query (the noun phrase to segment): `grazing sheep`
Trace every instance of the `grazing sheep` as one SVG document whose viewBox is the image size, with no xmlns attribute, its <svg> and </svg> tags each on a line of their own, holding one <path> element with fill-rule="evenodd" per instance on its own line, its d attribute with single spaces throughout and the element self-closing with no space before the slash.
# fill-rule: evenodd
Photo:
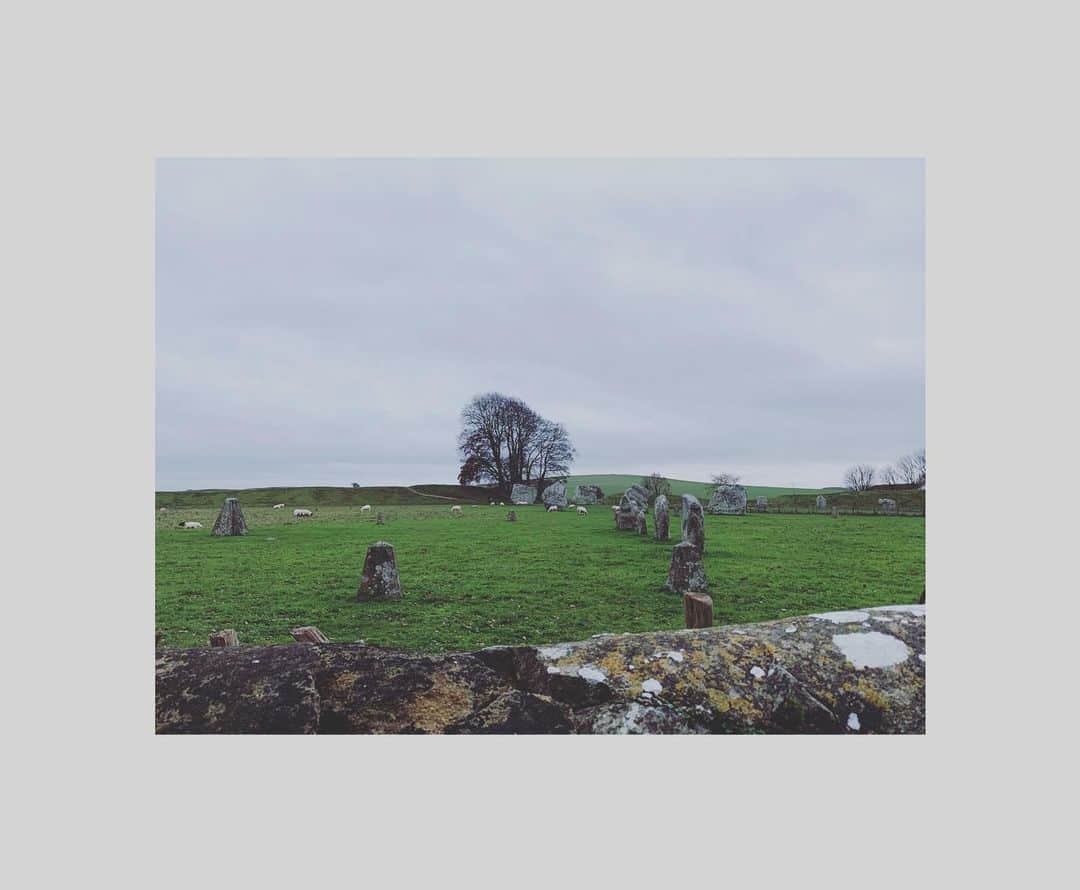
<svg viewBox="0 0 1080 890">
<path fill-rule="evenodd" d="M 461 506 L 457 505 L 453 505 L 450 509 L 451 514 L 455 516 L 459 516 L 463 515 Z"/>
<path fill-rule="evenodd" d="M 552 505 L 547 508 L 547 512 L 558 512 L 558 508 L 556 505 Z"/>
<path fill-rule="evenodd" d="M 195 521 L 184 521 L 179 524 L 179 527 L 183 529 L 199 529 L 203 528 L 202 523 Z"/>
<path fill-rule="evenodd" d="M 575 508 L 579 516 L 580 515 L 587 515 L 588 512 L 585 506 L 579 506 Z"/>
<path fill-rule="evenodd" d="M 569 505 L 569 509 L 575 509 L 577 505 L 574 503 L 570 503 Z"/>
<path fill-rule="evenodd" d="M 366 504 L 361 507 L 361 513 L 371 512 L 371 505 L 367 504 Z"/>
<path fill-rule="evenodd" d="M 505 506 L 505 503 L 503 502 L 499 502 L 499 506 Z"/>
<path fill-rule="evenodd" d="M 283 503 L 280 503 L 273 505 L 272 509 L 283 509 L 286 505 Z"/>
<path fill-rule="evenodd" d="M 293 511 L 294 518 L 308 517 L 312 516 L 312 510 L 298 508 Z"/>
<path fill-rule="evenodd" d="M 167 512 L 167 508 L 165 507 L 161 507 L 159 510 L 160 513 L 165 513 Z"/>
</svg>

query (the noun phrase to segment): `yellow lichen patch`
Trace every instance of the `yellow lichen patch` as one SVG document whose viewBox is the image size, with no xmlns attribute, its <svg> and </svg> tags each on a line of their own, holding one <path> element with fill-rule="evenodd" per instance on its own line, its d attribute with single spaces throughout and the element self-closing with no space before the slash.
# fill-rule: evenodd
<svg viewBox="0 0 1080 890">
<path fill-rule="evenodd" d="M 468 715 L 472 709 L 473 698 L 468 688 L 455 682 L 443 674 L 434 674 L 432 686 L 414 698 L 408 706 L 408 711 L 414 725 L 424 732 L 441 732 L 451 723 Z"/>
<path fill-rule="evenodd" d="M 327 690 L 328 697 L 332 698 L 336 695 L 345 695 L 352 689 L 360 676 L 358 672 L 345 671 L 331 675 L 331 681 Z"/>
<path fill-rule="evenodd" d="M 881 710 L 888 710 L 891 704 L 889 698 L 882 693 L 864 678 L 859 678 L 857 683 L 846 682 L 842 688 L 846 691 L 854 693 L 867 703 Z"/>
<path fill-rule="evenodd" d="M 220 702 L 213 702 L 207 706 L 204 717 L 209 722 L 210 722 L 222 716 L 226 713 L 226 706 Z"/>
<path fill-rule="evenodd" d="M 761 716 L 760 710 L 754 706 L 752 702 L 741 696 L 733 698 L 725 693 L 713 688 L 708 688 L 707 693 L 711 705 L 716 712 L 724 714 L 731 713 L 742 717 L 747 720 L 752 720 Z"/>
<path fill-rule="evenodd" d="M 271 682 L 263 680 L 252 686 L 249 696 L 257 700 L 261 700 L 272 695 L 276 696 L 277 694 Z"/>
<path fill-rule="evenodd" d="M 626 671 L 626 662 L 621 652 L 617 649 L 611 651 L 598 662 L 599 667 L 610 677 L 624 675 Z"/>
</svg>

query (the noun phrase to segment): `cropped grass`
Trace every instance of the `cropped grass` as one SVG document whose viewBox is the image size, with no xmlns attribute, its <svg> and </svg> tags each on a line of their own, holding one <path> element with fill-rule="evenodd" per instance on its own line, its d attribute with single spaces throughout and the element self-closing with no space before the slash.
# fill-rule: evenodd
<svg viewBox="0 0 1080 890">
<path fill-rule="evenodd" d="M 672 516 L 672 542 L 615 530 L 610 507 L 594 506 L 585 518 L 568 511 L 548 514 L 541 506 L 516 507 L 518 522 L 506 522 L 508 507 L 466 506 L 460 519 L 451 517 L 448 503 L 383 507 L 384 526 L 357 507 L 302 503 L 316 510 L 312 519 L 297 520 L 287 511 L 244 502 L 248 536 L 214 539 L 209 533 L 221 502 L 208 506 L 176 506 L 156 515 L 156 623 L 169 646 L 205 646 L 210 632 L 233 627 L 244 644 L 287 643 L 292 626 L 315 624 L 335 642 L 355 641 L 419 652 L 465 651 L 496 644 L 535 644 L 582 639 L 594 634 L 681 628 L 682 598 L 663 590 L 673 544 L 679 540 L 679 516 Z M 924 586 L 925 522 L 921 517 L 770 515 L 706 516 L 706 565 L 717 624 L 752 622 L 829 610 L 916 602 Z M 355 595 L 367 546 L 382 539 L 395 547 L 405 597 L 399 602 L 358 603 Z M 201 520 L 205 529 L 190 531 L 175 527 L 183 520 Z"/>
</svg>

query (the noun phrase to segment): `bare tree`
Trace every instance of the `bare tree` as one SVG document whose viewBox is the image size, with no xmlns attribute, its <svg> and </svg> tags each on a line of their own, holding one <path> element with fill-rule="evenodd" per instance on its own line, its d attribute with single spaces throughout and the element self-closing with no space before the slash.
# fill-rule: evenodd
<svg viewBox="0 0 1080 890">
<path fill-rule="evenodd" d="M 875 474 L 875 470 L 871 465 L 865 464 L 853 466 L 846 471 L 844 478 L 845 487 L 850 491 L 855 492 L 865 491 L 873 485 Z"/>
<path fill-rule="evenodd" d="M 721 486 L 734 485 L 738 483 L 741 477 L 738 475 L 724 472 L 714 475 L 711 478 L 714 486 Z"/>
<path fill-rule="evenodd" d="M 665 477 L 658 473 L 654 472 L 649 476 L 642 479 L 640 484 L 645 490 L 648 496 L 649 503 L 653 503 L 659 495 L 671 496 L 671 486 L 669 482 Z"/>
<path fill-rule="evenodd" d="M 900 480 L 900 474 L 894 465 L 886 465 L 876 472 L 881 483 L 889 485 L 897 484 Z"/>
<path fill-rule="evenodd" d="M 897 470 L 901 480 L 912 487 L 924 487 L 926 483 L 926 458 L 924 448 L 911 454 L 906 455 L 897 461 Z"/>
<path fill-rule="evenodd" d="M 461 414 L 462 430 L 458 439 L 458 450 L 464 460 L 459 475 L 461 484 L 482 481 L 494 483 L 507 496 L 516 482 L 536 481 L 540 491 L 548 480 L 567 473 L 576 454 L 564 426 L 544 419 L 522 401 L 497 393 L 487 393 L 475 397 L 466 405 Z"/>
</svg>

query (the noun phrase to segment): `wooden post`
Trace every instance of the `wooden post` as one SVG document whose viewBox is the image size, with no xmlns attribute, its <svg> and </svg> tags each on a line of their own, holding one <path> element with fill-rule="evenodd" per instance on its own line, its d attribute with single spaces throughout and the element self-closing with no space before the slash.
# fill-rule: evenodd
<svg viewBox="0 0 1080 890">
<path fill-rule="evenodd" d="M 234 629 L 228 629 L 213 633 L 209 636 L 209 644 L 213 647 L 222 647 L 235 646 L 239 645 L 237 633 Z"/>
<path fill-rule="evenodd" d="M 311 643 L 328 643 L 329 640 L 317 627 L 311 626 L 304 626 L 290 630 L 290 634 L 296 642 Z"/>
<path fill-rule="evenodd" d="M 706 594 L 698 593 L 685 593 L 683 597 L 685 626 L 689 629 L 713 627 L 713 603 L 711 597 Z"/>
</svg>

